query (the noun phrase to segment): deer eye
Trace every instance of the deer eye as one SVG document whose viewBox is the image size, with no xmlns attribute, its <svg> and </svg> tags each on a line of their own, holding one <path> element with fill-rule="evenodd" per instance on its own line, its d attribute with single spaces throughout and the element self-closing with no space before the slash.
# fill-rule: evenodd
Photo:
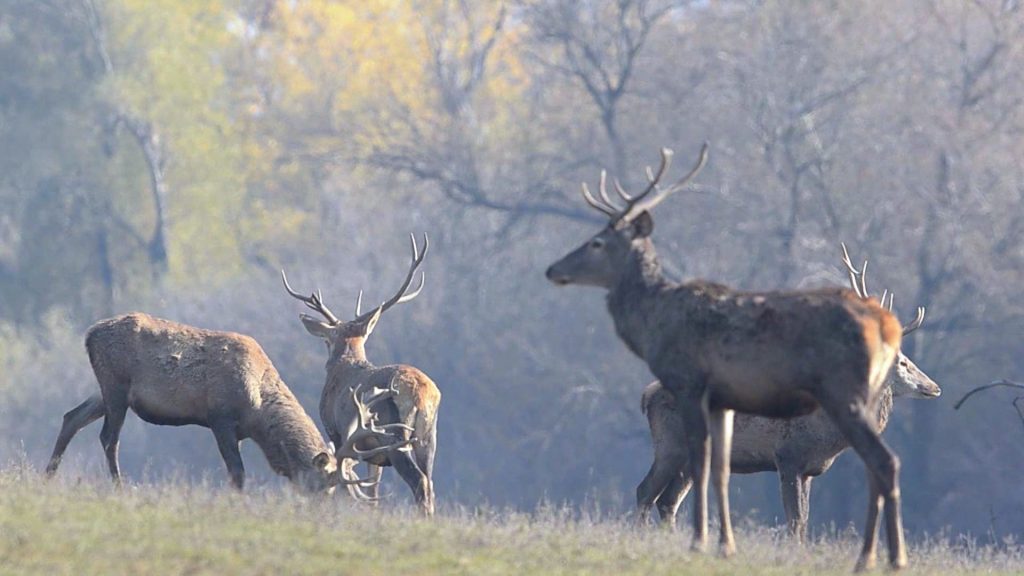
<svg viewBox="0 0 1024 576">
<path fill-rule="evenodd" d="M 593 238 L 588 246 L 592 249 L 600 249 L 604 247 L 605 243 L 604 239 L 598 238 Z"/>
</svg>

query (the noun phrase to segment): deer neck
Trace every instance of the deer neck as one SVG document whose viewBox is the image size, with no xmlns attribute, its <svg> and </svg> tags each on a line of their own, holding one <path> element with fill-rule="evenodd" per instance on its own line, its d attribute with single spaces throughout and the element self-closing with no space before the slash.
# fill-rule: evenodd
<svg viewBox="0 0 1024 576">
<path fill-rule="evenodd" d="M 352 338 L 345 340 L 344 345 L 339 347 L 328 361 L 328 370 L 333 365 L 364 365 L 369 364 L 366 356 L 365 347 L 365 336 L 358 338 Z"/>
<path fill-rule="evenodd" d="M 313 460 L 316 455 L 327 450 L 326 444 L 315 424 L 294 396 L 281 382 L 278 386 L 265 386 L 261 405 L 254 422 L 249 423 L 250 435 L 263 452 L 273 470 L 293 480 L 297 478 L 301 471 L 311 469 Z"/>
<path fill-rule="evenodd" d="M 642 358 L 646 358 L 645 351 L 649 348 L 647 340 L 650 336 L 649 326 L 655 315 L 655 307 L 658 294 L 671 285 L 669 281 L 664 278 L 656 252 L 649 238 L 645 238 L 635 244 L 631 251 L 625 268 L 617 283 L 608 291 L 607 304 L 619 336 L 633 353 Z"/>
</svg>

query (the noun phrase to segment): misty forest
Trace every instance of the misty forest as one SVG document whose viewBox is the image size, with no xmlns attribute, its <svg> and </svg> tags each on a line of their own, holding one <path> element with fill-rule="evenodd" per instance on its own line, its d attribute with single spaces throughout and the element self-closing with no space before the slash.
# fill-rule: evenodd
<svg viewBox="0 0 1024 576">
<path fill-rule="evenodd" d="M 437 507 L 489 505 L 529 511 L 547 503 L 627 514 L 653 455 L 640 395 L 654 376 L 617 338 L 601 289 L 553 286 L 544 270 L 608 223 L 580 198 L 581 181 L 595 189 L 603 169 L 629 190 L 641 189 L 663 146 L 676 151 L 678 178 L 708 141 L 710 159 L 698 177 L 655 209 L 653 235 L 666 275 L 762 291 L 848 285 L 840 243 L 867 266 L 868 288 L 895 294 L 893 309 L 904 324 L 925 306 L 924 324 L 903 340 L 902 350 L 943 389 L 936 400 L 898 400 L 884 437 L 900 458 L 904 520 L 909 540 L 935 534 L 969 534 L 996 543 L 1024 535 L 1024 418 L 1013 390 L 994 387 L 954 410 L 957 399 L 981 384 L 1024 376 L 1024 6 L 1013 0 L 800 1 L 796 0 L 519 0 L 508 2 L 449 0 L 338 2 L 323 0 L 0 0 L 0 448 L 0 463 L 42 470 L 65 413 L 98 389 L 83 343 L 86 330 L 97 320 L 132 311 L 255 337 L 313 419 L 324 383 L 325 346 L 298 321 L 305 308 L 282 287 L 281 269 L 300 293 L 318 289 L 339 318 L 350 319 L 361 290 L 366 310 L 391 297 L 408 271 L 410 233 L 430 236 L 420 297 L 384 314 L 365 348 L 370 362 L 412 364 L 430 375 L 441 391 L 435 476 Z M 153 427 L 131 414 L 122 433 L 121 460 L 127 482 L 170 481 L 229 483 L 217 446 L 204 427 Z M 864 465 L 849 450 L 814 484 L 810 521 L 813 534 L 861 527 L 866 496 Z M 733 475 L 731 491 L 736 522 L 784 523 L 777 475 Z M 74 438 L 61 475 L 107 480 L 96 423 Z M 251 486 L 284 484 L 250 441 L 242 449 Z M 388 473 L 382 491 L 386 503 L 411 501 L 398 476 Z"/>
</svg>

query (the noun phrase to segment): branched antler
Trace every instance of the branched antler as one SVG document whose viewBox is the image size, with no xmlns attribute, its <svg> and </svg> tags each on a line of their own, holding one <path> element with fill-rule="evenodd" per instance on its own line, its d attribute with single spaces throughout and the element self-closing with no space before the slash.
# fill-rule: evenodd
<svg viewBox="0 0 1024 576">
<path fill-rule="evenodd" d="M 858 296 L 864 299 L 871 298 L 866 285 L 866 272 L 869 260 L 864 260 L 862 267 L 858 270 L 853 264 L 845 244 L 841 242 L 842 254 L 842 260 L 847 270 L 851 287 Z M 926 307 L 918 306 L 914 320 L 902 327 L 903 335 L 907 335 L 916 330 L 922 325 L 925 315 Z M 890 311 L 893 311 L 894 294 L 885 289 L 879 300 L 879 304 Z"/>
<path fill-rule="evenodd" d="M 391 451 L 404 449 L 416 439 L 412 436 L 406 439 L 396 438 L 395 434 L 399 432 L 412 432 L 413 428 L 401 423 L 381 425 L 377 423 L 376 416 L 372 411 L 373 406 L 398 394 L 398 391 L 393 382 L 387 389 L 372 388 L 369 397 L 363 394 L 363 382 L 351 389 L 351 395 L 357 414 L 349 428 L 347 437 L 342 445 L 334 450 L 335 456 L 339 463 L 341 479 L 337 482 L 350 488 L 350 493 L 358 500 L 366 502 L 374 502 L 378 499 L 366 495 L 361 489 L 374 487 L 380 480 L 366 480 L 354 475 L 349 461 L 363 461 Z M 371 439 L 377 439 L 381 444 L 371 449 L 359 449 L 357 444 Z"/>
<path fill-rule="evenodd" d="M 667 148 L 661 149 L 661 162 L 656 173 L 648 166 L 645 170 L 649 185 L 641 192 L 635 196 L 627 193 L 618 180 L 614 180 L 614 187 L 620 199 L 624 202 L 624 206 L 617 206 L 607 191 L 607 173 L 602 169 L 597 197 L 592 193 L 586 183 L 582 183 L 582 193 L 587 204 L 609 217 L 611 225 L 621 221 L 630 221 L 640 214 L 653 208 L 668 196 L 684 187 L 707 163 L 709 144 L 704 142 L 697 161 L 692 169 L 674 184 L 666 188 L 661 188 L 659 184 L 671 163 L 673 151 Z"/>
<path fill-rule="evenodd" d="M 381 425 L 377 423 L 376 416 L 371 410 L 372 406 L 397 394 L 397 389 L 393 386 L 388 389 L 377 389 L 369 399 L 362 397 L 362 383 L 351 389 L 353 403 L 359 413 L 350 426 L 349 434 L 342 445 L 336 449 L 335 455 L 339 460 L 343 459 L 366 460 L 380 454 L 403 448 L 411 443 L 415 439 L 394 440 L 394 433 L 402 431 L 413 432 L 412 428 L 404 424 L 398 423 Z M 359 449 L 355 444 L 371 438 L 389 442 L 371 449 Z"/>
<path fill-rule="evenodd" d="M 405 279 L 393 297 L 381 304 L 379 308 L 382 313 L 395 305 L 410 301 L 419 295 L 423 288 L 425 281 L 425 273 L 421 271 L 419 284 L 412 292 L 407 292 L 417 270 L 422 263 L 429 249 L 429 240 L 427 234 L 423 234 L 423 248 L 421 253 L 418 249 L 415 236 L 410 233 L 412 257 L 409 270 Z M 356 320 L 360 320 L 364 317 L 376 313 L 376 309 L 369 311 L 365 315 L 361 313 L 362 291 L 360 291 L 356 305 Z"/>
<path fill-rule="evenodd" d="M 334 315 L 326 305 L 323 300 L 321 291 L 319 289 L 308 297 L 300 294 L 291 288 L 284 270 L 282 268 L 281 273 L 282 279 L 287 292 L 293 297 L 303 302 L 307 307 L 323 316 L 332 324 L 338 324 L 339 320 Z"/>
</svg>

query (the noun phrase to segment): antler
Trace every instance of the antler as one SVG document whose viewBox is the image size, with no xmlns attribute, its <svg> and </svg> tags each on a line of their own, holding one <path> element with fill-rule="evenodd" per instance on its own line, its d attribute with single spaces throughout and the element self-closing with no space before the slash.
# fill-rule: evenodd
<svg viewBox="0 0 1024 576">
<path fill-rule="evenodd" d="M 362 394 L 363 382 L 351 389 L 353 403 L 359 413 L 350 427 L 349 434 L 341 447 L 333 450 L 339 463 L 341 478 L 337 483 L 349 487 L 350 494 L 358 500 L 371 503 L 378 499 L 366 495 L 361 488 L 374 487 L 380 480 L 364 480 L 355 475 L 345 460 L 367 460 L 379 454 L 401 449 L 413 442 L 415 438 L 411 436 L 407 439 L 395 439 L 395 432 L 405 431 L 412 432 L 412 427 L 399 423 L 379 425 L 371 409 L 375 405 L 397 394 L 398 391 L 393 382 L 388 389 L 373 389 L 373 393 L 368 399 Z M 369 438 L 378 438 L 382 443 L 379 447 L 364 450 L 357 448 L 356 444 Z"/>
<path fill-rule="evenodd" d="M 282 268 L 281 274 L 285 289 L 291 296 L 303 302 L 310 309 L 321 314 L 332 324 L 338 324 L 339 320 L 333 314 L 323 301 L 322 295 L 320 289 L 308 296 L 303 296 L 292 289 L 288 281 L 284 270 Z"/>
<path fill-rule="evenodd" d="M 868 263 L 866 258 L 860 270 L 855 267 L 852 262 L 845 244 L 841 242 L 843 256 L 842 260 L 847 269 L 851 287 L 858 296 L 865 299 L 870 298 L 866 285 L 866 271 Z M 922 325 L 925 315 L 925 307 L 918 306 L 914 320 L 902 327 L 903 335 L 907 335 L 916 330 Z M 894 294 L 884 290 L 879 302 L 881 306 L 891 311 L 893 310 Z"/>
<path fill-rule="evenodd" d="M 368 399 L 361 397 L 363 384 L 361 383 L 350 390 L 353 402 L 358 412 L 358 416 L 351 425 L 349 433 L 342 446 L 336 449 L 335 454 L 339 460 L 344 459 L 366 460 L 380 454 L 401 448 L 411 443 L 413 438 L 402 440 L 392 441 L 395 432 L 404 431 L 413 432 L 412 428 L 404 424 L 398 423 L 379 425 L 376 420 L 376 416 L 371 412 L 371 408 L 378 403 L 392 397 L 398 393 L 394 385 L 387 389 L 377 391 Z M 390 442 L 371 449 L 363 450 L 356 447 L 357 443 L 368 438 L 376 438 Z"/>
<path fill-rule="evenodd" d="M 425 284 L 425 273 L 421 271 L 419 285 L 411 292 L 406 293 L 414 277 L 417 270 L 422 263 L 429 249 L 429 240 L 427 234 L 423 234 L 423 249 L 421 253 L 418 249 L 415 236 L 410 233 L 412 256 L 409 270 L 405 279 L 399 289 L 393 297 L 380 305 L 380 311 L 383 312 L 395 305 L 410 301 L 419 295 Z M 356 316 L 357 320 L 364 316 L 361 312 L 362 291 L 360 291 L 356 305 Z M 365 313 L 369 315 L 375 313 L 375 310 Z"/>
<path fill-rule="evenodd" d="M 658 185 L 671 163 L 673 151 L 667 148 L 661 148 L 661 163 L 656 173 L 649 166 L 645 169 L 648 182 L 648 187 L 635 196 L 628 194 L 617 180 L 613 182 L 619 198 L 626 204 L 622 207 L 616 206 L 607 191 L 606 184 L 607 179 L 606 172 L 602 170 L 599 185 L 599 199 L 593 195 L 586 184 L 581 185 L 585 201 L 592 207 L 607 215 L 613 225 L 621 220 L 629 221 L 645 211 L 650 210 L 671 194 L 683 188 L 707 163 L 709 146 L 706 141 L 702 147 L 696 164 L 683 178 L 667 188 L 662 188 Z"/>
<path fill-rule="evenodd" d="M 922 325 L 925 315 L 925 307 L 918 305 L 916 314 L 915 319 L 908 324 L 903 327 L 903 334 L 906 335 L 918 329 Z"/>
<path fill-rule="evenodd" d="M 866 283 L 866 271 L 868 263 L 866 259 L 860 271 L 852 263 L 845 243 L 841 242 L 841 246 L 843 254 L 843 261 L 848 271 L 851 287 L 858 296 L 865 299 L 869 297 L 867 292 Z"/>
</svg>

